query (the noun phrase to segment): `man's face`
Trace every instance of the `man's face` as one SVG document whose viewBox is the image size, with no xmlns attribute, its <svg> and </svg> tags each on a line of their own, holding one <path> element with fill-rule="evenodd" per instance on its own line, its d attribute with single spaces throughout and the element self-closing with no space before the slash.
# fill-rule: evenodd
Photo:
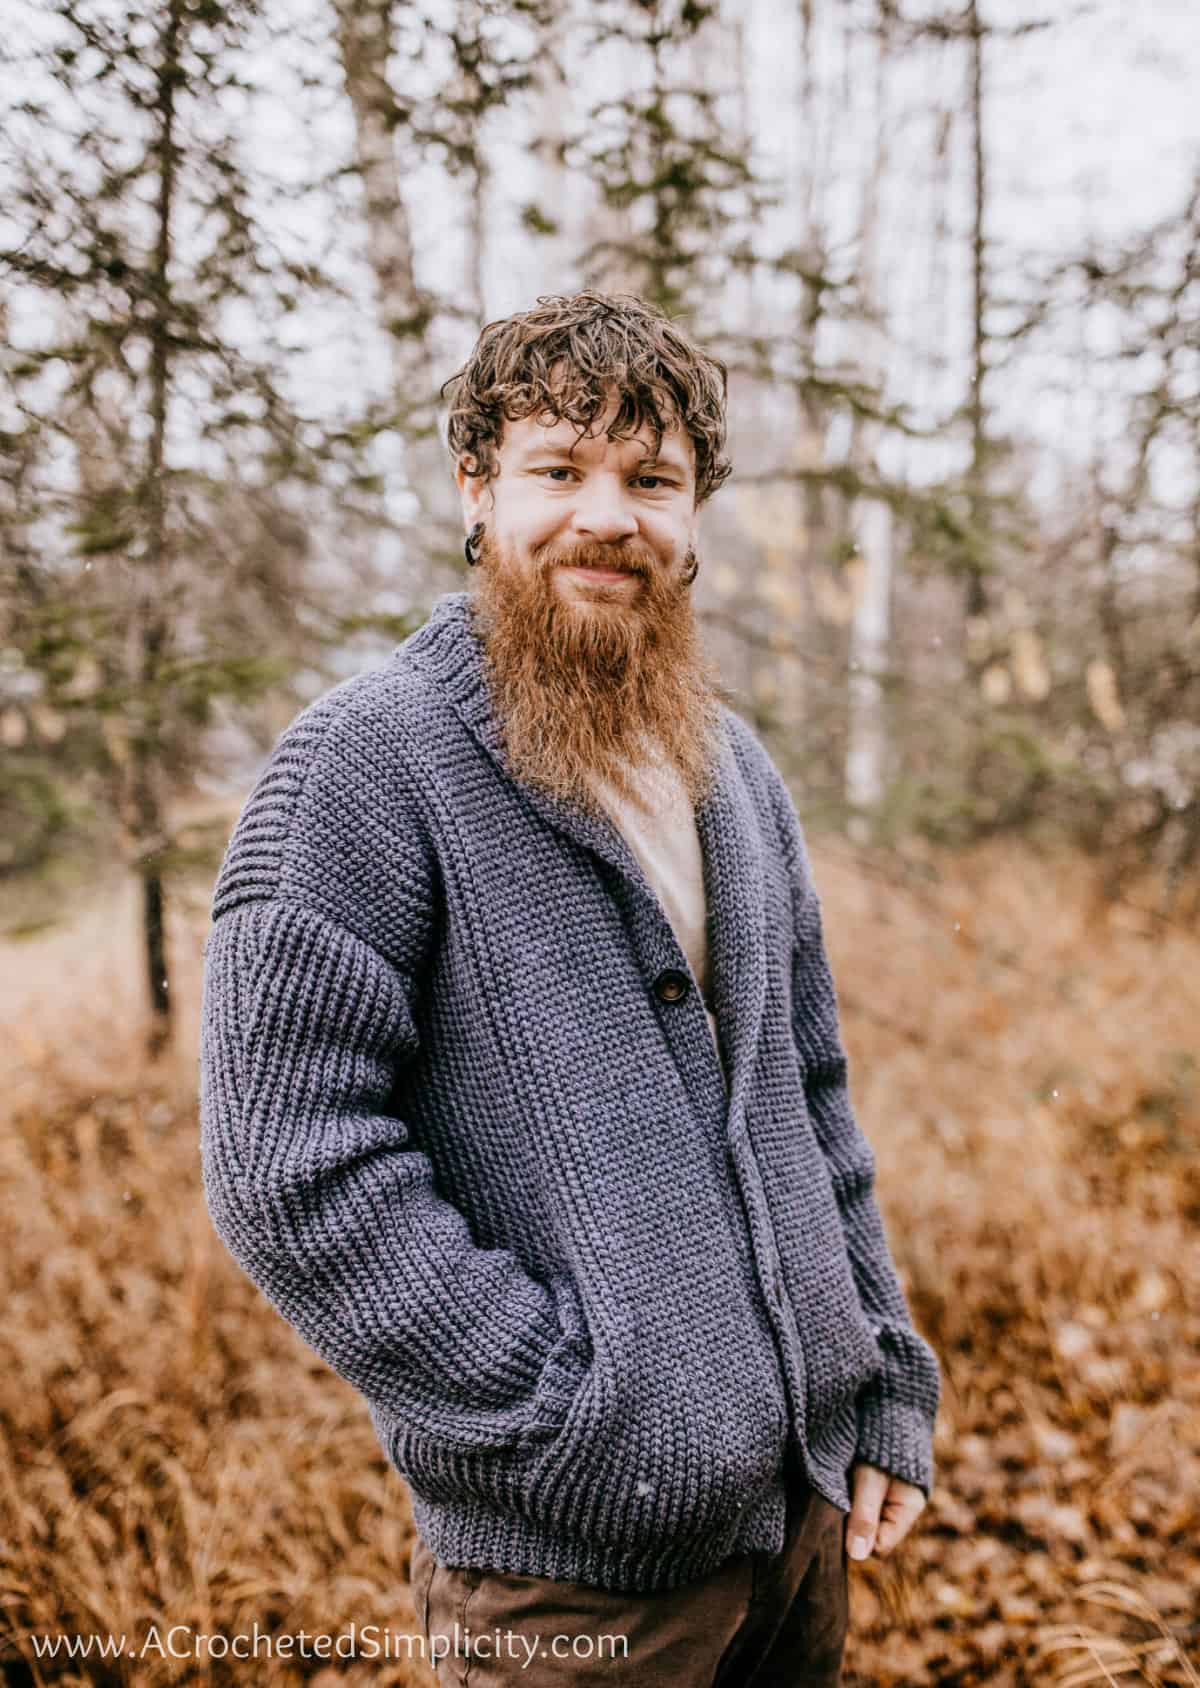
<svg viewBox="0 0 1200 1688">
<path fill-rule="evenodd" d="M 498 472 L 488 481 L 457 472 L 466 526 L 485 525 L 473 594 L 476 623 L 486 646 L 488 676 L 513 773 L 554 792 L 590 803 L 597 775 L 637 801 L 626 768 L 665 754 L 697 802 L 707 788 L 714 761 L 718 682 L 700 642 L 690 584 L 697 524 L 693 446 L 685 430 L 665 431 L 656 454 L 651 432 L 614 440 L 605 435 L 619 404 L 616 394 L 585 436 L 570 421 L 507 421 L 498 452 Z"/>
<path fill-rule="evenodd" d="M 678 583 L 696 538 L 694 451 L 689 435 L 677 428 L 664 433 L 657 455 L 648 428 L 626 439 L 610 439 L 605 432 L 619 405 L 615 394 L 604 413 L 582 437 L 574 424 L 561 420 L 547 424 L 530 417 L 506 423 L 498 454 L 498 474 L 489 482 L 457 473 L 467 527 L 484 520 L 491 541 L 510 569 L 546 572 L 553 592 L 584 614 L 636 609 L 652 572 L 662 584 Z"/>
</svg>

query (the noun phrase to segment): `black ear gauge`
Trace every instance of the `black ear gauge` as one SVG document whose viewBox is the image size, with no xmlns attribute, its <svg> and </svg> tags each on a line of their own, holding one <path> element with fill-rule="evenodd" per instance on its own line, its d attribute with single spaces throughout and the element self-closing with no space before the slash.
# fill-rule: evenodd
<svg viewBox="0 0 1200 1688">
<path fill-rule="evenodd" d="M 485 530 L 485 524 L 481 521 L 475 524 L 467 535 L 464 542 L 464 554 L 468 566 L 475 566 L 481 561 L 481 554 L 478 547 Z"/>
</svg>

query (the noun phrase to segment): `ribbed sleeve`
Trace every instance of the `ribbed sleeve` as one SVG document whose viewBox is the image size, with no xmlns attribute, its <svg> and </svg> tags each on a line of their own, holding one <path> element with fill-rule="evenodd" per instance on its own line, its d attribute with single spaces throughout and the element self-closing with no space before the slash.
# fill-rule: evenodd
<svg viewBox="0 0 1200 1688">
<path fill-rule="evenodd" d="M 206 1201 L 214 1224 L 232 1255 L 313 1350 L 367 1397 L 419 1432 L 465 1448 L 534 1440 L 559 1426 L 581 1376 L 580 1356 L 557 1322 L 551 1293 L 527 1274 L 509 1250 L 478 1248 L 463 1215 L 434 1190 L 430 1162 L 386 1105 L 398 1068 L 417 1044 L 403 975 L 361 939 L 310 908 L 275 898 L 241 903 L 219 917 L 207 938 L 201 1032 L 201 1153 Z"/>
<path fill-rule="evenodd" d="M 940 1366 L 933 1348 L 916 1330 L 891 1257 L 874 1191 L 876 1167 L 873 1151 L 856 1119 L 849 1096 L 847 1060 L 840 1033 L 837 998 L 824 941 L 821 908 L 801 827 L 785 784 L 777 774 L 771 785 L 792 881 L 796 914 L 793 959 L 793 1032 L 803 1066 L 806 1107 L 830 1172 L 858 1294 L 880 1349 L 883 1370 L 859 1392 L 856 1456 L 931 1493 L 934 1477 L 932 1442 L 940 1395 Z"/>
<path fill-rule="evenodd" d="M 849 1097 L 847 1063 L 840 1036 L 835 990 L 825 950 L 818 897 L 810 888 L 797 914 L 793 993 L 794 1032 L 804 1066 L 806 1105 L 831 1174 L 858 1294 L 881 1351 L 884 1369 L 859 1392 L 857 1456 L 931 1493 L 933 1481 L 932 1439 L 940 1393 L 939 1365 L 931 1346 L 916 1332 L 891 1257 L 874 1193 L 875 1161 L 871 1146 L 857 1123 Z"/>
</svg>

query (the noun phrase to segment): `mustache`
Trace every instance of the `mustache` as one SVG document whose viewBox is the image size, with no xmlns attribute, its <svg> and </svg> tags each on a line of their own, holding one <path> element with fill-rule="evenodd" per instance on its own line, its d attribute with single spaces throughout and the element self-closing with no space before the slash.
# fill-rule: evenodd
<svg viewBox="0 0 1200 1688">
<path fill-rule="evenodd" d="M 644 553 L 629 545 L 583 544 L 566 551 L 560 548 L 548 550 L 538 558 L 546 570 L 563 566 L 597 567 L 642 575 L 647 574 L 649 565 Z"/>
</svg>

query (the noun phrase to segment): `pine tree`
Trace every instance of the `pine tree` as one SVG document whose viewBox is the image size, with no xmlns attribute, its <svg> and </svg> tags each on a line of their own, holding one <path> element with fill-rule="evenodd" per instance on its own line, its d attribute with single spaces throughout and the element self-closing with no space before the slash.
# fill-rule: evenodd
<svg viewBox="0 0 1200 1688">
<path fill-rule="evenodd" d="M 24 763 L 52 780 L 60 811 L 80 761 L 90 764 L 89 802 L 121 818 L 128 860 L 140 875 L 151 1050 L 162 1048 L 171 1028 L 166 889 L 177 853 L 168 818 L 170 792 L 203 762 L 205 729 L 217 712 L 246 703 L 318 650 L 330 627 L 329 590 L 306 579 L 321 486 L 338 488 L 343 537 L 350 547 L 360 464 L 354 435 L 330 436 L 287 397 L 276 331 L 324 282 L 307 259 L 285 256 L 259 226 L 260 189 L 244 166 L 236 117 L 253 97 L 245 62 L 262 16 L 253 0 L 129 0 L 118 8 L 91 0 L 54 0 L 28 21 L 28 47 L 8 55 L 10 98 L 0 158 L 8 215 L 0 262 L 11 326 L 3 351 L 7 451 L 27 466 L 19 505 L 5 512 L 3 604 L 30 708 L 10 697 L 8 720 L 57 718 L 65 727 L 54 755 L 28 733 L 3 801 L 15 808 Z"/>
</svg>

